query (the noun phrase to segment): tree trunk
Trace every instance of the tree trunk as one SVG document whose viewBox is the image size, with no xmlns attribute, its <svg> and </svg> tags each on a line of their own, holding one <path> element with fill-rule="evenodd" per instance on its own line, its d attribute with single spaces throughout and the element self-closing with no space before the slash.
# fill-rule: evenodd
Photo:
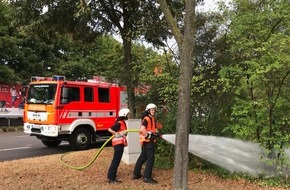
<svg viewBox="0 0 290 190">
<path fill-rule="evenodd" d="M 175 154 L 174 177 L 174 189 L 188 189 L 188 145 L 190 124 L 191 112 L 190 99 L 191 101 L 191 84 L 193 65 L 193 51 L 194 43 L 192 31 L 187 31 L 184 35 L 183 43 L 181 48 L 179 48 L 181 61 L 179 73 L 178 105 L 177 112 L 177 127 L 175 145 Z M 188 28 L 187 26 L 188 30 L 195 30 L 192 28 Z"/>
<path fill-rule="evenodd" d="M 161 9 L 165 16 L 166 21 L 172 32 L 178 45 L 180 56 L 179 84 L 178 93 L 177 125 L 176 129 L 175 152 L 174 175 L 174 189 L 188 189 L 188 146 L 190 123 L 191 113 L 190 109 L 191 109 L 190 103 L 191 97 L 191 83 L 193 70 L 194 54 L 193 55 L 195 40 L 195 0 L 186 0 L 184 27 L 184 36 L 178 28 L 176 22 L 173 17 L 171 13 L 165 0 L 158 0 Z"/>
<path fill-rule="evenodd" d="M 133 78 L 132 75 L 133 73 L 131 63 L 132 59 L 131 50 L 131 38 L 125 35 L 123 37 L 124 56 L 124 62 L 125 66 L 123 78 L 127 88 L 128 104 L 128 108 L 129 108 L 131 112 L 130 116 L 133 118 L 137 117 L 136 116 L 135 106 L 134 104 L 135 100 L 134 85 L 132 79 Z"/>
</svg>

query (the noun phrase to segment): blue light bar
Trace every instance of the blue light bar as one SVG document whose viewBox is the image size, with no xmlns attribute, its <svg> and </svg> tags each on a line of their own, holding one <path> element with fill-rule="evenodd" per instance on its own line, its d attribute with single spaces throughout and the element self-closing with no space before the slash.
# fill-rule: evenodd
<svg viewBox="0 0 290 190">
<path fill-rule="evenodd" d="M 64 81 L 65 80 L 65 76 L 55 75 L 53 75 L 52 78 L 53 81 Z"/>
</svg>

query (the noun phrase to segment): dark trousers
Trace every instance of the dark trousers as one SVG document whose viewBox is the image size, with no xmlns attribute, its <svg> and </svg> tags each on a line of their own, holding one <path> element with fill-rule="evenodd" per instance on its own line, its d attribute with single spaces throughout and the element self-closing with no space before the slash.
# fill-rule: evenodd
<svg viewBox="0 0 290 190">
<path fill-rule="evenodd" d="M 155 159 L 155 143 L 153 142 L 144 142 L 142 146 L 142 150 L 140 155 L 136 163 L 134 170 L 134 175 L 136 176 L 140 176 L 141 174 L 141 170 L 144 163 L 146 162 L 146 165 L 144 171 L 144 178 L 152 178 L 152 172 Z"/>
<path fill-rule="evenodd" d="M 113 158 L 111 162 L 111 164 L 108 171 L 108 179 L 110 180 L 114 180 L 116 179 L 117 171 L 118 168 L 124 151 L 124 145 L 122 144 L 118 144 L 120 145 L 115 145 L 114 148 L 114 153 Z"/>
</svg>

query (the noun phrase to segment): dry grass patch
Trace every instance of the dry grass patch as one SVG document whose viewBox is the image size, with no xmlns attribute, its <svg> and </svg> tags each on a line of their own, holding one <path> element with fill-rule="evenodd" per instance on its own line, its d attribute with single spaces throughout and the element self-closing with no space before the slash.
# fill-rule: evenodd
<svg viewBox="0 0 290 190">
<path fill-rule="evenodd" d="M 7 190 L 11 189 L 24 190 L 49 190 L 53 189 L 72 190 L 95 190 L 104 189 L 133 190 L 152 189 L 156 190 L 173 189 L 172 185 L 173 181 L 173 170 L 165 170 L 153 168 L 154 177 L 159 183 L 155 185 L 147 184 L 140 180 L 132 180 L 131 178 L 134 166 L 121 163 L 118 172 L 118 179 L 123 182 L 119 184 L 111 184 L 107 183 L 107 171 L 111 161 L 113 152 L 112 147 L 106 147 L 91 166 L 81 171 L 72 169 L 61 163 L 60 159 L 62 154 L 10 161 L 0 162 L 0 189 Z M 190 190 L 243 190 L 274 189 L 278 190 L 280 188 L 268 188 L 262 187 L 257 184 L 253 184 L 243 179 L 236 180 L 222 179 L 214 175 L 208 174 L 204 174 L 202 171 L 198 172 L 189 171 L 188 185 Z M 83 166 L 90 162 L 94 157 L 98 150 L 99 149 L 92 149 L 90 150 L 73 152 L 64 156 L 64 161 L 74 166 Z"/>
</svg>

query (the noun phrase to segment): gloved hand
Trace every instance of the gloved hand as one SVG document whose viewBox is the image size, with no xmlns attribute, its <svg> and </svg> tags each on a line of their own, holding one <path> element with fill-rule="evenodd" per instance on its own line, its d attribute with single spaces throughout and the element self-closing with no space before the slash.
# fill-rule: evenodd
<svg viewBox="0 0 290 190">
<path fill-rule="evenodd" d="M 150 130 L 148 133 L 147 131 L 147 137 L 146 135 L 145 139 L 151 139 L 153 136 L 152 132 Z"/>
<path fill-rule="evenodd" d="M 115 133 L 115 135 L 113 135 L 117 138 L 121 138 L 123 136 L 119 133 Z"/>
<path fill-rule="evenodd" d="M 122 136 L 127 136 L 127 131 L 121 131 L 120 134 Z"/>
<path fill-rule="evenodd" d="M 162 138 L 162 134 L 159 130 L 159 132 L 156 132 L 155 136 L 158 137 Z"/>
</svg>

